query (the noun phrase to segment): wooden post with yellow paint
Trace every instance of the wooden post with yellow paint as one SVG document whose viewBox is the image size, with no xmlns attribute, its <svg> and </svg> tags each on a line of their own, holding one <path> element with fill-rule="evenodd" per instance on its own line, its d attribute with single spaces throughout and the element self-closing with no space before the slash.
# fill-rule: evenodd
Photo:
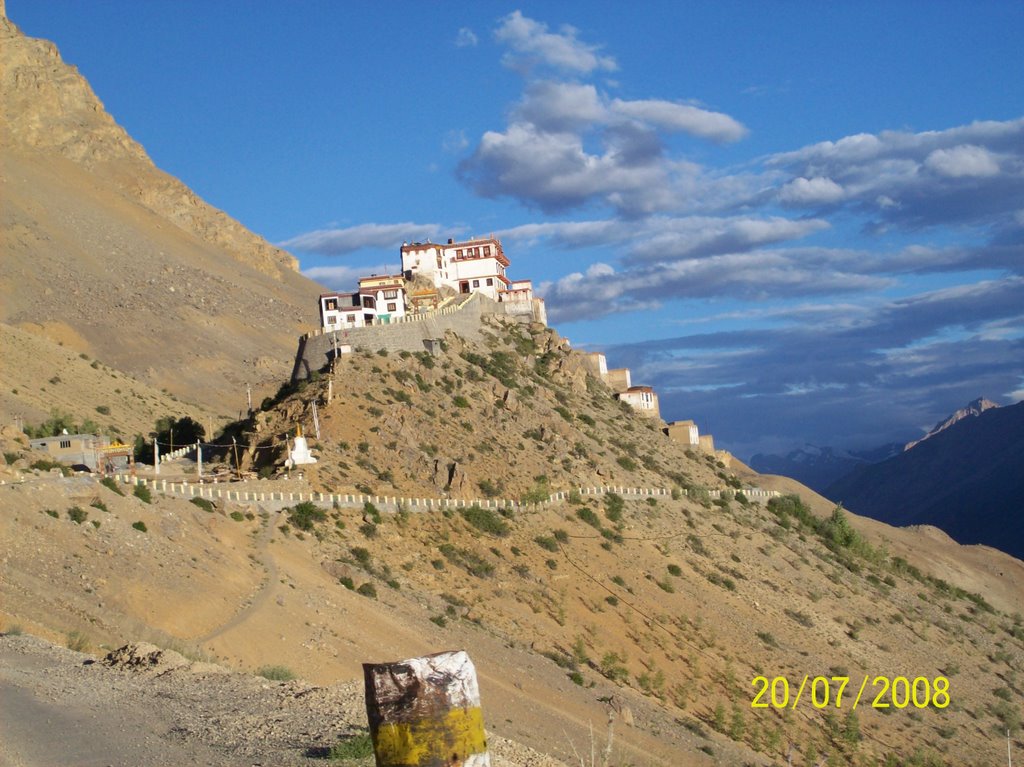
<svg viewBox="0 0 1024 767">
<path fill-rule="evenodd" d="M 375 752 L 377 767 L 490 767 L 475 668 L 465 651 L 448 651 L 432 655 L 384 664 L 364 664 L 365 692 L 369 726 Z"/>
</svg>

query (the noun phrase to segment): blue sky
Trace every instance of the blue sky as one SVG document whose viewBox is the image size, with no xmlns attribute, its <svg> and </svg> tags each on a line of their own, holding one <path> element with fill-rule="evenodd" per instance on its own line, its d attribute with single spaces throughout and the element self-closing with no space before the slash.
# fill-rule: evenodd
<svg viewBox="0 0 1024 767">
<path fill-rule="evenodd" d="M 298 256 L 305 272 L 331 288 L 347 288 L 358 274 L 397 264 L 401 241 L 495 233 L 502 237 L 514 278 L 532 278 L 545 294 L 552 323 L 577 346 L 606 350 L 610 365 L 633 367 L 634 379 L 657 387 L 666 419 L 689 418 L 742 458 L 803 444 L 862 447 L 911 438 L 980 394 L 1007 405 L 1024 397 L 1024 53 L 1024 4 L 1013 2 L 426 3 L 60 2 L 8 0 L 8 16 L 28 34 L 56 41 L 66 61 L 79 67 L 115 118 L 145 147 L 156 163 L 245 224 Z"/>
</svg>

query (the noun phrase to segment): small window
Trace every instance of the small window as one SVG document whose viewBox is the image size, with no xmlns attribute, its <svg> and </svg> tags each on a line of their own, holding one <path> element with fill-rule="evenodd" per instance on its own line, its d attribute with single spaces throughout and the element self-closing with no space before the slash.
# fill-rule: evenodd
<svg viewBox="0 0 1024 767">
<path fill-rule="evenodd" d="M 331 315 L 327 317 L 327 324 L 336 324 L 337 320 L 337 318 L 333 315 Z"/>
<path fill-rule="evenodd" d="M 463 256 L 463 250 L 459 248 L 456 252 L 456 257 L 458 258 L 462 258 Z"/>
<path fill-rule="evenodd" d="M 483 255 L 486 256 L 490 256 L 491 249 L 490 246 L 484 246 L 483 249 Z"/>
<path fill-rule="evenodd" d="M 486 281 L 486 285 L 489 286 L 493 286 L 493 278 L 488 278 Z"/>
<path fill-rule="evenodd" d="M 60 441 L 60 448 L 62 448 L 66 449 L 71 447 L 71 443 L 70 440 L 64 440 Z"/>
<path fill-rule="evenodd" d="M 395 312 L 397 311 L 397 307 L 396 303 L 388 303 L 387 306 L 387 311 L 390 312 Z"/>
</svg>

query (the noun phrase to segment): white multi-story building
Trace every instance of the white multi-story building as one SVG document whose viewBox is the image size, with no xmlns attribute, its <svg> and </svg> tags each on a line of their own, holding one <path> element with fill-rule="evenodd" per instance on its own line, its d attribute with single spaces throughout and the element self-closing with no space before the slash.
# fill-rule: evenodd
<svg viewBox="0 0 1024 767">
<path fill-rule="evenodd" d="M 374 324 L 386 324 L 405 316 L 407 312 L 405 281 L 402 275 L 373 275 L 359 279 L 359 293 L 364 312 L 368 314 L 372 313 Z"/>
<path fill-rule="evenodd" d="M 402 270 L 405 278 L 410 281 L 418 275 L 429 277 L 437 288 L 446 287 L 463 294 L 479 292 L 496 301 L 500 300 L 499 295 L 507 290 L 510 283 L 504 272 L 510 263 L 504 254 L 500 241 L 492 237 L 456 242 L 451 238 L 445 245 L 430 243 L 405 243 L 401 248 Z"/>
<path fill-rule="evenodd" d="M 660 413 L 658 397 L 651 386 L 632 386 L 626 390 L 618 392 L 615 396 L 619 400 L 628 404 L 635 410 L 641 414 L 656 418 L 660 418 Z"/>
<path fill-rule="evenodd" d="M 320 296 L 320 304 L 321 326 L 326 330 L 337 330 L 356 327 L 363 327 L 373 321 L 373 314 L 367 315 L 363 308 L 360 293 L 327 293 Z"/>
</svg>

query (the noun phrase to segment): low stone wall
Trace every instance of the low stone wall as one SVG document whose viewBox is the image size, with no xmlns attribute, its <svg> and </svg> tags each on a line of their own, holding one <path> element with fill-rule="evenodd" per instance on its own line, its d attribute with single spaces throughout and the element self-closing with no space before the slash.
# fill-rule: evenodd
<svg viewBox="0 0 1024 767">
<path fill-rule="evenodd" d="M 427 512 L 441 510 L 466 508 L 476 505 L 485 508 L 518 511 L 537 510 L 569 500 L 571 493 L 567 491 L 554 492 L 545 500 L 532 504 L 509 499 L 466 499 L 426 498 L 309 492 L 254 491 L 232 489 L 230 484 L 200 484 L 153 479 L 149 480 L 119 474 L 119 480 L 126 484 L 144 485 L 158 492 L 188 498 L 203 498 L 207 500 L 257 504 L 266 510 L 277 510 L 307 501 L 323 507 L 360 508 L 368 501 L 383 512 Z M 575 488 L 581 497 L 602 496 L 613 492 L 628 500 L 664 497 L 671 497 L 671 491 L 664 488 L 629 488 L 617 486 Z M 751 502 L 764 503 L 770 498 L 779 496 L 779 492 L 746 487 L 742 492 Z M 683 495 L 703 496 L 705 492 L 710 499 L 720 499 L 722 490 L 710 490 L 691 493 L 684 490 Z"/>
</svg>

